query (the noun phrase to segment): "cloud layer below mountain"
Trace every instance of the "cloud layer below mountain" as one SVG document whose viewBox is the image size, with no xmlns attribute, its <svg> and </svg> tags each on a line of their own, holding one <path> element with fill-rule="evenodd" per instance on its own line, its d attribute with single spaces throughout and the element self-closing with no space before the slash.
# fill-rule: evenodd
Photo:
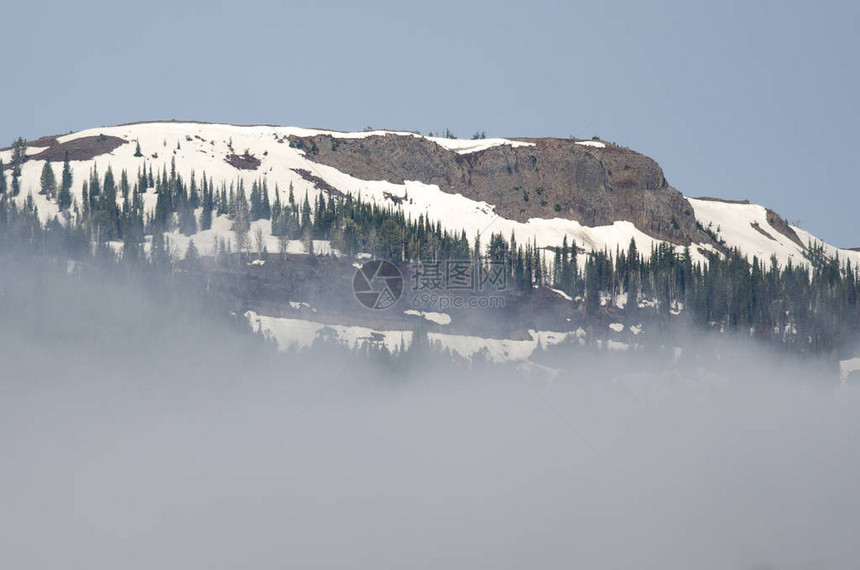
<svg viewBox="0 0 860 570">
<path fill-rule="evenodd" d="M 523 568 L 756 568 L 849 568 L 860 556 L 855 536 L 860 520 L 860 452 L 854 441 L 860 423 L 860 398 L 800 371 L 792 377 L 778 361 L 754 349 L 727 345 L 722 362 L 704 361 L 680 370 L 643 357 L 641 365 L 622 372 L 597 358 L 547 384 L 510 367 L 472 372 L 456 378 L 434 372 L 433 361 L 390 375 L 352 360 L 285 357 L 195 314 L 181 295 L 169 296 L 114 278 L 84 279 L 9 261 L 0 277 L 0 458 L 0 566 L 11 568 L 73 567 L 102 568 Z"/>
</svg>

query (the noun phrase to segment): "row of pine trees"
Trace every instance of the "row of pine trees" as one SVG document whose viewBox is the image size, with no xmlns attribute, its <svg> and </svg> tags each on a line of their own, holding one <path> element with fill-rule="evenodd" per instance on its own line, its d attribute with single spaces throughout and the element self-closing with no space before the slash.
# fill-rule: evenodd
<svg viewBox="0 0 860 570">
<path fill-rule="evenodd" d="M 230 220 L 232 243 L 219 242 L 218 255 L 251 253 L 250 223 L 267 219 L 284 252 L 287 240 L 304 240 L 312 253 L 313 240 L 330 240 L 333 247 L 351 259 L 362 251 L 395 262 L 462 260 L 504 267 L 509 293 L 525 296 L 541 285 L 554 288 L 573 298 L 584 313 L 594 315 L 622 309 L 633 319 L 651 316 L 662 320 L 680 312 L 699 325 L 743 332 L 806 350 L 822 353 L 860 332 L 860 281 L 857 267 L 825 255 L 821 246 L 807 245 L 807 264 L 779 266 L 775 260 L 749 259 L 739 251 L 707 252 L 707 263 L 694 263 L 690 249 L 660 243 L 644 256 L 632 239 L 626 250 L 585 252 L 565 238 L 557 248 L 543 248 L 495 233 L 483 248 L 480 235 L 470 242 L 464 231 L 450 231 L 421 215 L 416 220 L 405 216 L 401 210 L 362 201 L 351 194 L 296 198 L 292 184 L 284 193 L 276 186 L 272 193 L 266 181 L 253 181 L 248 189 L 243 180 L 217 183 L 205 175 L 183 179 L 173 164 L 157 173 L 145 162 L 133 177 L 123 170 L 117 178 L 110 167 L 101 175 L 94 166 L 82 184 L 81 201 L 72 200 L 72 174 L 67 155 L 58 181 L 50 162 L 44 163 L 39 192 L 57 203 L 62 214 L 41 225 L 32 196 L 21 202 L 11 199 L 20 194 L 20 172 L 25 146 L 14 144 L 9 186 L 0 162 L 0 230 L 4 243 L 26 243 L 50 252 L 79 257 L 109 250 L 107 242 L 123 242 L 123 258 L 168 265 L 172 262 L 165 234 L 174 231 L 190 236 L 211 228 L 218 215 Z M 257 255 L 268 256 L 263 240 L 258 240 Z M 143 247 L 148 235 L 152 236 L 149 257 Z M 189 257 L 199 255 L 193 241 Z M 154 209 L 145 205 L 155 199 Z"/>
</svg>

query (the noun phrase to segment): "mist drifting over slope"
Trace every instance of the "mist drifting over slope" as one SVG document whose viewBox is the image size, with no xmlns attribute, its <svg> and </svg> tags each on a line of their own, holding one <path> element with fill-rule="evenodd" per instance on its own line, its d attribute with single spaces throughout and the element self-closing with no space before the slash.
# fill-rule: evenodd
<svg viewBox="0 0 860 570">
<path fill-rule="evenodd" d="M 825 381 L 814 366 L 800 370 L 754 348 L 725 342 L 716 361 L 711 340 L 702 340 L 702 359 L 687 351 L 685 366 L 662 355 L 638 355 L 619 369 L 618 356 L 586 358 L 547 383 L 511 366 L 465 369 L 457 376 L 431 357 L 394 370 L 333 354 L 284 355 L 217 318 L 200 314 L 184 293 L 107 273 L 75 275 L 41 264 L 4 259 L 0 279 L 0 458 L 0 566 L 11 568 L 524 568 L 852 568 L 860 554 L 855 538 L 860 524 L 860 451 L 854 442 L 860 424 L 860 398 Z"/>
</svg>

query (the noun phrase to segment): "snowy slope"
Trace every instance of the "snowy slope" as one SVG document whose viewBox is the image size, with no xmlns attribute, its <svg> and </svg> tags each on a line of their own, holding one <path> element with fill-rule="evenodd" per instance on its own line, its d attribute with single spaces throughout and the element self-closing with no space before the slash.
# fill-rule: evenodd
<svg viewBox="0 0 860 570">
<path fill-rule="evenodd" d="M 590 228 L 571 220 L 559 219 L 533 219 L 524 224 L 496 216 L 492 205 L 442 191 L 438 186 L 409 181 L 401 185 L 380 181 L 364 181 L 306 159 L 304 151 L 290 147 L 285 138 L 290 135 L 304 136 L 327 134 L 341 138 L 356 138 L 378 135 L 420 136 L 413 133 L 389 131 L 373 131 L 350 133 L 291 127 L 254 126 L 168 122 L 164 123 L 146 123 L 91 129 L 58 137 L 60 143 L 84 137 L 103 135 L 119 137 L 129 141 L 112 152 L 87 161 L 72 161 L 74 179 L 73 194 L 79 200 L 83 183 L 94 165 L 102 176 L 110 165 L 116 177 L 125 169 L 132 180 L 143 165 L 158 173 L 175 161 L 177 172 L 187 181 L 194 172 L 199 181 L 203 173 L 218 184 L 243 179 L 248 188 L 253 180 L 266 180 L 271 193 L 278 187 L 284 202 L 291 182 L 298 200 L 307 193 L 312 202 L 319 191 L 294 171 L 300 169 L 307 170 L 343 192 L 351 192 L 365 200 L 395 206 L 389 196 L 410 198 L 398 207 L 415 218 L 422 214 L 450 229 L 465 230 L 470 237 L 500 232 L 507 237 L 513 232 L 521 243 L 535 241 L 542 247 L 560 245 L 565 235 L 582 247 L 596 250 L 626 248 L 631 238 L 635 238 L 640 249 L 647 253 L 655 241 L 628 222 L 617 222 L 609 226 Z M 39 179 L 44 161 L 30 160 L 23 167 L 21 201 L 31 192 L 44 221 L 58 214 L 57 205 L 38 195 Z M 474 152 L 497 145 L 509 144 L 515 146 L 533 144 L 505 139 L 471 140 L 425 137 L 443 147 L 458 153 Z M 229 220 L 218 220 L 209 231 L 193 239 L 206 252 L 217 237 L 230 238 Z M 229 154 L 243 154 L 246 150 L 262 162 L 257 170 L 238 170 L 224 160 Z M 177 233 L 170 238 L 180 256 L 189 240 Z M 146 207 L 152 210 L 155 206 L 155 194 L 149 193 Z M 268 233 L 266 222 L 260 221 L 250 228 L 252 236 L 259 225 Z M 11 150 L 0 153 L 5 165 L 11 161 Z M 271 236 L 266 244 L 272 252 L 278 247 Z M 138 141 L 144 157 L 133 157 Z M 42 148 L 31 147 L 27 154 L 37 154 Z M 59 177 L 61 165 L 54 164 L 55 172 Z"/>
<path fill-rule="evenodd" d="M 634 238 L 640 251 L 646 256 L 657 241 L 624 220 L 606 226 L 588 227 L 568 219 L 531 219 L 524 223 L 497 216 L 492 204 L 444 192 L 437 186 L 414 181 L 397 184 L 381 181 L 364 181 L 307 159 L 303 150 L 290 147 L 285 137 L 325 134 L 338 138 L 361 138 L 375 135 L 422 136 L 411 132 L 389 131 L 342 132 L 290 127 L 163 122 L 134 124 L 91 129 L 58 137 L 59 143 L 101 134 L 123 138 L 127 142 L 112 152 L 87 161 L 73 161 L 73 195 L 79 200 L 83 182 L 95 166 L 102 176 L 110 165 L 117 179 L 123 169 L 133 181 L 143 164 L 155 172 L 170 168 L 173 160 L 179 174 L 188 181 L 193 172 L 199 181 L 204 173 L 217 184 L 244 180 L 248 189 L 254 180 L 266 180 L 271 194 L 278 189 L 284 202 L 291 183 L 299 200 L 307 193 L 312 203 L 319 191 L 295 171 L 306 170 L 343 192 L 350 192 L 364 200 L 398 208 L 414 218 L 422 214 L 451 230 L 465 230 L 470 239 L 480 233 L 486 246 L 490 233 L 514 234 L 520 243 L 535 242 L 541 247 L 560 246 L 564 236 L 586 250 L 625 249 Z M 690 199 L 697 218 L 705 227 L 719 228 L 719 233 L 729 246 L 739 246 L 747 255 L 768 259 L 774 255 L 781 264 L 788 261 L 803 262 L 803 249 L 769 226 L 764 207 Z M 31 194 L 44 221 L 58 214 L 58 206 L 37 193 L 43 161 L 29 160 L 23 167 L 21 201 Z M 453 152 L 468 153 L 499 145 L 522 146 L 530 143 L 499 138 L 473 140 L 424 137 Z M 218 237 L 231 238 L 231 221 L 221 218 L 214 221 L 213 229 L 193 237 L 200 251 L 209 252 Z M 224 159 L 231 154 L 243 155 L 246 151 L 261 161 L 257 170 L 238 170 Z M 251 227 L 251 236 L 260 228 L 265 233 L 269 251 L 278 249 L 267 220 L 259 220 Z M 827 253 L 860 262 L 860 254 L 823 244 Z M 182 255 L 189 239 L 176 233 L 169 237 L 176 255 Z M 151 191 L 145 196 L 147 209 L 155 209 L 155 195 Z M 795 228 L 802 241 L 819 242 L 812 235 Z M 697 247 L 692 247 L 693 261 L 705 261 Z M 0 157 L 8 165 L 11 159 L 11 151 L 2 151 Z M 576 141 L 580 145 L 599 146 L 601 141 Z M 290 243 L 290 251 L 302 251 L 302 243 Z M 134 157 L 137 142 L 141 148 L 144 158 Z M 316 251 L 327 251 L 327 243 L 319 243 Z M 37 154 L 42 148 L 30 147 L 28 154 Z M 59 179 L 61 164 L 54 164 L 55 173 Z M 397 205 L 391 198 L 404 198 Z M 768 236 L 755 228 L 756 223 Z"/>
<path fill-rule="evenodd" d="M 784 266 L 789 260 L 795 265 L 807 263 L 804 253 L 805 249 L 778 231 L 769 224 L 765 208 L 759 205 L 687 198 L 694 210 L 695 217 L 704 227 L 709 228 L 725 241 L 727 247 L 737 247 L 751 258 L 755 256 L 768 263 L 772 255 L 780 265 Z M 829 256 L 839 255 L 840 259 L 849 260 L 856 265 L 860 260 L 860 252 L 840 249 L 822 242 L 817 238 L 797 227 L 791 226 L 803 244 L 821 245 Z"/>
</svg>

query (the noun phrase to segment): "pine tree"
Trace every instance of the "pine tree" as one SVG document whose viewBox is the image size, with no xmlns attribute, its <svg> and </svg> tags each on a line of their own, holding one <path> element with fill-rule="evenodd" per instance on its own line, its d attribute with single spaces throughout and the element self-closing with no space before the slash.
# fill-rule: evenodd
<svg viewBox="0 0 860 570">
<path fill-rule="evenodd" d="M 194 171 L 192 171 L 191 175 L 189 191 L 188 196 L 188 205 L 192 210 L 196 210 L 200 205 L 200 197 L 197 185 Z"/>
<path fill-rule="evenodd" d="M 102 184 L 101 197 L 98 203 L 100 222 L 103 227 L 103 234 L 105 239 L 110 240 L 114 240 L 119 238 L 119 212 L 117 204 L 117 188 L 111 166 L 108 166 Z"/>
<path fill-rule="evenodd" d="M 279 196 L 279 192 L 276 184 L 275 197 L 271 207 L 271 221 L 272 235 L 279 236 L 283 236 L 285 228 L 282 222 L 282 208 Z"/>
<path fill-rule="evenodd" d="M 184 262 L 187 266 L 192 266 L 196 265 L 199 259 L 199 254 L 193 239 L 190 241 L 185 253 Z"/>
<path fill-rule="evenodd" d="M 311 216 L 312 212 L 307 193 L 306 193 L 302 204 L 301 211 L 301 219 L 300 221 L 303 233 L 304 233 L 311 228 L 313 222 Z"/>
<path fill-rule="evenodd" d="M 94 164 L 90 173 L 89 186 L 90 208 L 95 209 L 101 193 L 101 183 L 96 165 Z"/>
<path fill-rule="evenodd" d="M 13 197 L 19 194 L 21 189 L 20 180 L 22 166 L 26 158 L 26 150 L 27 146 L 26 142 L 23 138 L 19 138 L 14 141 L 12 146 L 13 150 L 12 159 L 12 177 L 11 194 Z"/>
<path fill-rule="evenodd" d="M 600 296 L 598 268 L 594 255 L 590 255 L 586 262 L 585 269 L 585 289 L 586 309 L 589 314 L 593 315 L 600 309 Z"/>
<path fill-rule="evenodd" d="M 82 187 L 82 205 L 83 213 L 88 214 L 90 210 L 90 202 L 88 185 L 88 181 L 84 180 Z"/>
<path fill-rule="evenodd" d="M 522 291 L 526 290 L 525 279 L 525 263 L 522 248 L 517 248 L 514 260 L 512 273 L 514 279 L 514 283 L 518 290 Z"/>
<path fill-rule="evenodd" d="M 184 202 L 180 207 L 179 216 L 179 231 L 185 235 L 192 235 L 197 233 L 198 228 L 194 209 L 188 203 Z"/>
<path fill-rule="evenodd" d="M 213 198 L 211 190 L 207 188 L 204 177 L 204 185 L 202 201 L 202 209 L 200 219 L 200 230 L 203 231 L 211 229 L 212 223 L 213 202 Z"/>
<path fill-rule="evenodd" d="M 632 303 L 633 305 L 637 304 L 639 292 L 639 275 L 640 271 L 639 262 L 639 255 L 635 240 L 631 237 L 626 258 L 626 268 L 622 285 L 628 296 L 628 304 Z"/>
<path fill-rule="evenodd" d="M 68 151 L 66 151 L 64 161 L 61 180 L 61 191 L 64 191 L 66 193 L 70 193 L 72 185 L 73 179 L 69 161 L 69 156 Z"/>
<path fill-rule="evenodd" d="M 49 198 L 53 198 L 54 194 L 56 191 L 56 179 L 49 160 L 46 160 L 42 170 L 40 182 L 40 194 L 45 195 Z"/>
<path fill-rule="evenodd" d="M 13 142 L 12 148 L 13 152 L 12 157 L 13 177 L 19 177 L 21 174 L 21 168 L 26 158 L 26 151 L 27 145 L 25 139 L 19 137 L 18 139 Z"/>
<path fill-rule="evenodd" d="M 0 159 L 0 194 L 5 194 L 7 190 L 7 184 L 5 176 L 4 169 L 3 161 Z"/>
<path fill-rule="evenodd" d="M 240 181 L 233 203 L 233 207 L 232 216 L 234 220 L 233 225 L 233 231 L 237 251 L 242 255 L 249 246 L 250 214 L 248 203 L 245 197 L 244 186 Z"/>
<path fill-rule="evenodd" d="M 271 219 L 272 214 L 267 183 L 264 181 L 262 185 L 262 204 L 261 217 L 267 219 Z"/>
<path fill-rule="evenodd" d="M 127 171 L 124 168 L 121 173 L 120 186 L 121 193 L 123 198 L 123 201 L 127 201 L 129 197 L 130 187 Z"/>
<path fill-rule="evenodd" d="M 544 284 L 545 269 L 544 270 L 542 257 L 535 238 L 532 251 L 534 256 L 533 266 L 534 280 L 534 284 L 540 286 Z"/>
<path fill-rule="evenodd" d="M 326 208 L 325 196 L 320 192 L 314 212 L 314 219 L 313 224 L 314 232 L 314 236 L 319 239 L 325 239 L 325 234 L 324 215 Z"/>
<path fill-rule="evenodd" d="M 250 220 L 255 221 L 263 217 L 262 206 L 262 199 L 260 186 L 256 181 L 252 183 L 252 187 L 250 195 Z"/>
<path fill-rule="evenodd" d="M 226 215 L 229 210 L 228 206 L 229 202 L 226 189 L 226 185 L 222 183 L 222 186 L 220 192 L 220 197 L 218 201 L 217 208 L 217 215 Z"/>
<path fill-rule="evenodd" d="M 115 205 L 117 196 L 116 185 L 112 169 L 109 165 L 103 180 L 102 189 L 105 202 L 110 205 Z"/>
<path fill-rule="evenodd" d="M 157 231 L 162 232 L 169 229 L 169 223 L 171 215 L 171 207 L 170 203 L 169 192 L 167 188 L 161 188 L 158 192 L 154 216 L 152 222 L 153 228 L 153 232 Z"/>
<path fill-rule="evenodd" d="M 133 156 L 139 158 L 143 156 L 140 145 L 139 141 L 136 142 L 136 147 L 135 152 Z"/>
</svg>

